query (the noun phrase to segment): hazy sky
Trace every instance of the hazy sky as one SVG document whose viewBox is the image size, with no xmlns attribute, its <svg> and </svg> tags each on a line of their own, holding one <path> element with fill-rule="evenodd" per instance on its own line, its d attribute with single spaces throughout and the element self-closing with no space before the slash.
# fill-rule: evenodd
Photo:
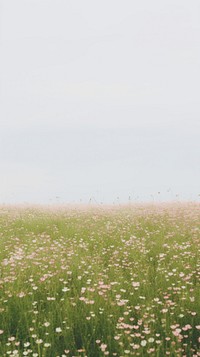
<svg viewBox="0 0 200 357">
<path fill-rule="evenodd" d="M 14 203 L 21 202 L 47 203 L 54 202 L 88 202 L 90 198 L 99 202 L 126 202 L 129 198 L 139 201 L 175 199 L 177 193 L 180 199 L 198 200 L 200 191 L 200 0 L 139 0 L 98 0 L 0 0 L 0 202 Z"/>
</svg>

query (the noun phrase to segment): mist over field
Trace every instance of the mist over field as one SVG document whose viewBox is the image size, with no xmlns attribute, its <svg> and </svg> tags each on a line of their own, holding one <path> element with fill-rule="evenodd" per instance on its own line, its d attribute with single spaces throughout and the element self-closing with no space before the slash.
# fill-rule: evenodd
<svg viewBox="0 0 200 357">
<path fill-rule="evenodd" d="M 191 145 L 187 138 L 193 134 L 184 133 L 185 139 L 184 149 L 178 142 L 178 138 L 172 131 L 170 144 L 164 128 L 160 129 L 108 129 L 71 129 L 66 131 L 54 130 L 48 129 L 10 130 L 8 135 L 2 135 L 1 145 L 4 149 L 1 153 L 2 168 L 1 185 L 1 201 L 7 201 L 11 203 L 20 202 L 49 203 L 80 203 L 80 199 L 87 204 L 91 198 L 94 203 L 125 203 L 129 200 L 134 201 L 198 200 L 199 188 L 199 176 L 198 153 L 195 149 L 198 145 L 198 134 L 194 134 L 195 139 Z M 197 152 L 193 157 L 193 151 Z"/>
<path fill-rule="evenodd" d="M 121 203 L 147 201 L 172 201 L 177 200 L 198 201 L 200 176 L 199 163 L 200 143 L 199 139 L 200 127 L 199 115 L 200 51 L 200 16 L 199 1 L 151 1 L 143 0 L 138 3 L 130 1 L 102 1 L 98 3 L 92 1 L 36 0 L 0 0 L 0 74 L 1 78 L 0 93 L 0 113 L 1 119 L 0 142 L 0 203 L 87 203 L 92 199 L 94 203 Z"/>
</svg>

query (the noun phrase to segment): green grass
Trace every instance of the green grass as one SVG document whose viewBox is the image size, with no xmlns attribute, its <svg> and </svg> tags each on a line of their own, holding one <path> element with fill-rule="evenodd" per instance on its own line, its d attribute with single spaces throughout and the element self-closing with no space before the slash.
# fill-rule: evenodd
<svg viewBox="0 0 200 357">
<path fill-rule="evenodd" d="M 199 283 L 200 273 L 199 251 L 200 245 L 200 204 L 161 204 L 159 205 L 138 205 L 119 208 L 91 207 L 83 209 L 62 208 L 58 209 L 7 207 L 0 207 L 0 356 L 62 357 L 67 356 L 82 356 L 95 357 L 107 355 L 112 356 L 199 356 L 200 308 Z"/>
</svg>

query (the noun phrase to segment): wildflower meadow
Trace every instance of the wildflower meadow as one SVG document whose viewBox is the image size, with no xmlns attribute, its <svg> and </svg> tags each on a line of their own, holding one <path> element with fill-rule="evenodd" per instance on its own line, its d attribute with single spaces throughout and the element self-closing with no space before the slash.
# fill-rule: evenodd
<svg viewBox="0 0 200 357">
<path fill-rule="evenodd" d="M 195 357 L 200 356 L 200 314 L 200 262 L 199 258 L 200 240 L 200 205 L 196 203 L 159 204 L 140 204 L 112 207 L 99 206 L 77 207 L 28 207 L 1 206 L 0 211 L 0 357 L 7 356 L 57 357 L 76 356 L 94 357 L 103 356 L 154 356 L 158 357 L 167 356 Z"/>
</svg>

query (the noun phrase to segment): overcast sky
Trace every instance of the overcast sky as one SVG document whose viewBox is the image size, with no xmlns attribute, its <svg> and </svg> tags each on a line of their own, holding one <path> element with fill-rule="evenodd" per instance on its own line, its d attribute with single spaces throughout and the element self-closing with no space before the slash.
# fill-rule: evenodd
<svg viewBox="0 0 200 357">
<path fill-rule="evenodd" d="M 11 203 L 31 202 L 36 203 L 67 202 L 94 201 L 107 203 L 132 201 L 173 200 L 178 198 L 182 200 L 199 200 L 200 187 L 200 0 L 139 0 L 98 0 L 0 0 L 0 202 Z"/>
</svg>

